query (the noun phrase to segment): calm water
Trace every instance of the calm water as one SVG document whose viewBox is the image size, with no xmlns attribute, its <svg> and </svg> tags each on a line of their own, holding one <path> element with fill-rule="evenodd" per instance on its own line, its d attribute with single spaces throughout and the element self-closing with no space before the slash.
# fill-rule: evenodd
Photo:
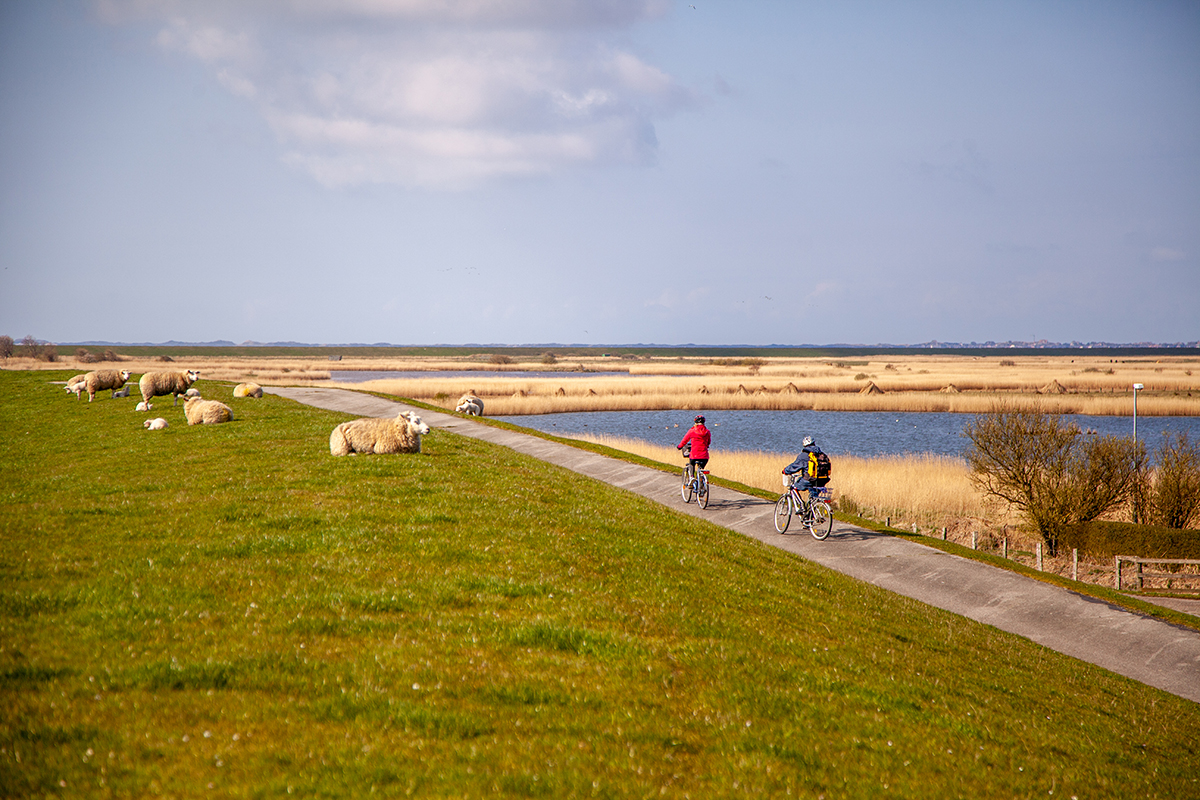
<svg viewBox="0 0 1200 800">
<path fill-rule="evenodd" d="M 964 424 L 974 418 L 972 414 L 887 412 L 764 411 L 734 411 L 704 412 L 712 435 L 712 447 L 716 458 L 722 449 L 789 453 L 798 450 L 804 435 L 812 435 L 828 453 L 873 456 L 924 453 L 962 455 L 966 442 L 960 435 Z M 560 435 L 585 433 L 633 438 L 659 445 L 676 446 L 696 415 L 696 411 L 585 412 L 497 417 L 514 424 Z M 1163 432 L 1187 432 L 1192 441 L 1200 441 L 1200 417 L 1138 417 L 1138 437 L 1152 450 L 1158 446 Z M 1102 435 L 1132 435 L 1131 417 L 1067 415 L 1084 430 L 1093 430 Z"/>
</svg>

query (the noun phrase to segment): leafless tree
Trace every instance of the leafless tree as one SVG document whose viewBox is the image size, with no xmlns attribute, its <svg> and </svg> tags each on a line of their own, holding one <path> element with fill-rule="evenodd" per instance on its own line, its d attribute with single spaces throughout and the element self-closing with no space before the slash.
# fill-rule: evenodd
<svg viewBox="0 0 1200 800">
<path fill-rule="evenodd" d="M 1190 441 L 1185 431 L 1173 437 L 1165 437 L 1162 445 L 1157 452 L 1157 467 L 1149 498 L 1151 520 L 1157 524 L 1176 529 L 1188 528 L 1200 515 L 1200 446 Z"/>
</svg>

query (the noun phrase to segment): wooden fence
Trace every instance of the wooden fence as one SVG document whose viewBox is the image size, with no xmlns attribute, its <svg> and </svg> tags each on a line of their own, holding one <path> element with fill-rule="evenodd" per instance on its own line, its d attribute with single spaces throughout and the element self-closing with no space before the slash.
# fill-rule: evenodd
<svg viewBox="0 0 1200 800">
<path fill-rule="evenodd" d="M 1200 592 L 1200 572 L 1146 572 L 1143 565 L 1189 565 L 1200 566 L 1200 560 L 1188 559 L 1151 559 L 1132 556 L 1116 555 L 1115 560 L 1115 588 L 1120 591 L 1123 585 L 1122 568 L 1123 563 L 1135 565 L 1136 569 L 1131 580 L 1137 590 L 1143 590 L 1145 580 L 1165 579 L 1167 583 L 1166 587 L 1150 587 L 1154 588 L 1166 588 L 1175 591 Z M 1184 582 L 1186 586 L 1171 586 L 1175 582 Z"/>
</svg>

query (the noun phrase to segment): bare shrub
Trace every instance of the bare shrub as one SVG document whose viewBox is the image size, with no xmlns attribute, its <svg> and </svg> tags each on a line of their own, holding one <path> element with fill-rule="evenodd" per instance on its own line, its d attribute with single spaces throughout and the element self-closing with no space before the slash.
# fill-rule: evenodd
<svg viewBox="0 0 1200 800">
<path fill-rule="evenodd" d="M 57 346 L 52 343 L 46 343 L 42 345 L 41 350 L 37 357 L 39 360 L 52 363 L 58 361 L 59 357 Z"/>
<path fill-rule="evenodd" d="M 75 350 L 75 358 L 78 363 L 95 363 L 100 359 L 85 348 L 80 347 Z"/>
<path fill-rule="evenodd" d="M 542 354 L 541 361 L 542 364 L 551 365 L 556 364 L 558 360 L 554 353 L 548 351 Z"/>
<path fill-rule="evenodd" d="M 14 352 L 14 342 L 11 336 L 3 335 L 0 338 L 0 356 L 6 360 L 12 356 Z"/>
<path fill-rule="evenodd" d="M 966 455 L 976 485 L 986 494 L 997 497 L 1016 507 L 1036 529 L 1053 556 L 1057 553 L 1059 534 L 1068 525 L 1091 521 L 1126 502 L 1133 494 L 1146 463 L 1144 446 L 1130 438 L 1084 436 L 1076 424 L 1064 424 L 1060 416 L 1029 409 L 1004 408 L 979 416 L 965 426 L 963 434 L 970 442 Z"/>
<path fill-rule="evenodd" d="M 34 359 L 38 359 L 42 353 L 43 345 L 37 338 L 30 334 L 25 336 L 21 342 L 21 346 L 22 350 L 21 355 L 27 358 Z"/>
<path fill-rule="evenodd" d="M 159 355 L 155 360 L 159 362 L 173 362 L 174 360 L 170 356 L 166 355 Z"/>
<path fill-rule="evenodd" d="M 1187 432 L 1182 432 L 1173 437 L 1165 437 L 1162 445 L 1157 452 L 1157 466 L 1153 483 L 1149 493 L 1149 517 L 1155 523 L 1166 527 L 1178 529 L 1188 528 L 1200 515 L 1200 446 L 1190 441 Z"/>
<path fill-rule="evenodd" d="M 512 364 L 512 358 L 507 355 L 498 353 L 490 355 L 489 362 L 493 364 L 499 365 Z"/>
<path fill-rule="evenodd" d="M 110 348 L 105 349 L 101 360 L 108 362 L 117 362 L 123 360 Z"/>
</svg>

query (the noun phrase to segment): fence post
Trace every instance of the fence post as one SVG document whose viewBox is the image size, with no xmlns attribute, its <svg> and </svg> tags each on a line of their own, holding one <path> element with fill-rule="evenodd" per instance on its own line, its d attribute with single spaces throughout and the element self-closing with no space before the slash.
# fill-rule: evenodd
<svg viewBox="0 0 1200 800">
<path fill-rule="evenodd" d="M 1072 579 L 1078 581 L 1078 549 L 1073 547 Z"/>
<path fill-rule="evenodd" d="M 1043 555 L 1042 542 L 1038 542 L 1036 545 L 1036 569 L 1041 572 L 1043 568 Z"/>
<path fill-rule="evenodd" d="M 972 530 L 971 537 L 971 546 L 972 550 L 977 550 L 977 532 Z"/>
<path fill-rule="evenodd" d="M 1137 587 L 1138 591 L 1143 591 L 1143 565 L 1140 560 L 1136 562 L 1137 572 Z"/>
<path fill-rule="evenodd" d="M 1006 536 L 1004 536 L 1002 544 L 1002 557 L 1006 559 L 1008 558 L 1008 541 Z"/>
<path fill-rule="evenodd" d="M 885 517 L 885 526 L 890 528 L 891 526 L 890 519 L 890 515 L 889 515 Z"/>
<path fill-rule="evenodd" d="M 946 539 L 947 533 L 947 529 L 944 525 L 941 530 L 941 538 L 944 542 Z"/>
<path fill-rule="evenodd" d="M 1120 556 L 1114 556 L 1115 568 L 1115 587 L 1118 591 L 1122 589 L 1121 572 L 1121 560 Z"/>
<path fill-rule="evenodd" d="M 914 535 L 918 533 L 918 526 L 916 522 L 912 523 L 912 531 Z"/>
</svg>

